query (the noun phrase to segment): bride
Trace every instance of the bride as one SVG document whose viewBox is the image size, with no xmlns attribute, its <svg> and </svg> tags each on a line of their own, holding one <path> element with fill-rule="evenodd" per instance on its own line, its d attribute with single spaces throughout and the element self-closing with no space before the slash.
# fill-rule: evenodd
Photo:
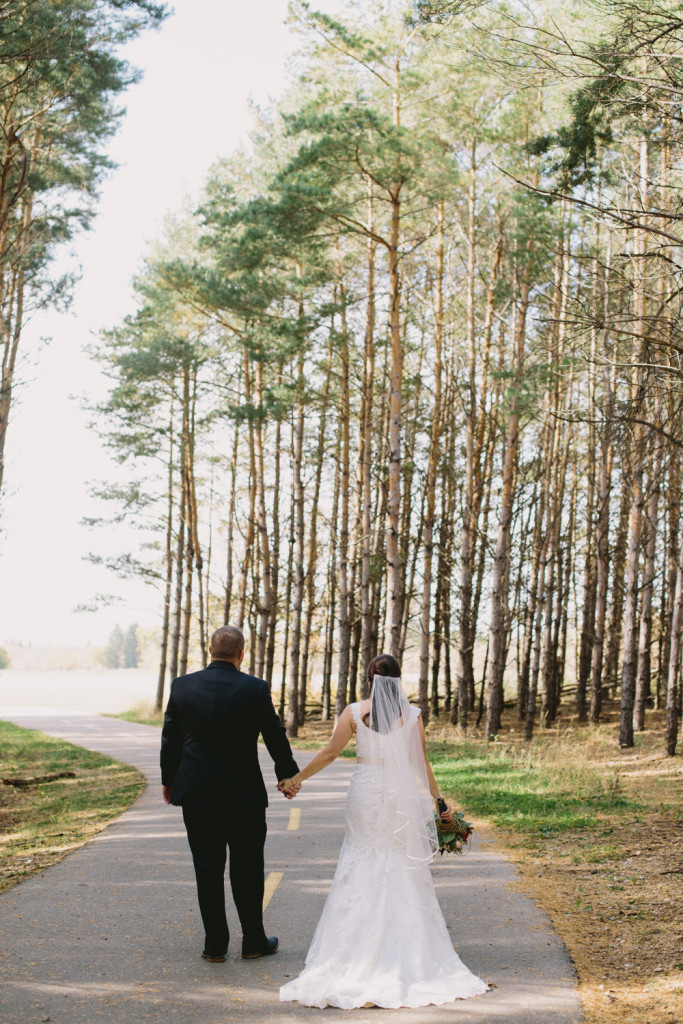
<svg viewBox="0 0 683 1024">
<path fill-rule="evenodd" d="M 355 732 L 358 761 L 349 785 L 346 810 L 346 832 L 333 882 L 300 976 L 280 988 L 280 999 L 322 1008 L 328 1005 L 348 1009 L 370 1005 L 388 1008 L 413 1007 L 446 1003 L 486 992 L 487 984 L 467 969 L 454 950 L 436 898 L 429 867 L 438 846 L 433 804 L 439 791 L 426 755 L 424 728 L 419 710 L 410 705 L 401 684 L 399 663 L 390 655 L 379 655 L 367 667 L 372 689 L 368 700 L 349 705 L 342 714 L 330 742 L 284 789 L 295 788 L 335 760 Z"/>
</svg>

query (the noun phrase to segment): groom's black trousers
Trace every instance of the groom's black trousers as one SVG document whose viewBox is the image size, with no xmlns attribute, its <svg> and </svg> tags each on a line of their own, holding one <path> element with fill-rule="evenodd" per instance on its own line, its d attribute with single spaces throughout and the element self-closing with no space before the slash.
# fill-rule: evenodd
<svg viewBox="0 0 683 1024">
<path fill-rule="evenodd" d="M 262 916 L 264 888 L 264 847 L 266 836 L 265 807 L 243 808 L 216 806 L 183 806 L 183 815 L 195 869 L 199 905 L 205 931 L 205 943 L 204 952 L 210 955 L 222 955 L 228 950 L 229 930 L 225 913 L 224 874 L 228 847 L 231 889 L 243 932 L 243 948 L 252 951 L 263 949 L 266 939 Z"/>
</svg>

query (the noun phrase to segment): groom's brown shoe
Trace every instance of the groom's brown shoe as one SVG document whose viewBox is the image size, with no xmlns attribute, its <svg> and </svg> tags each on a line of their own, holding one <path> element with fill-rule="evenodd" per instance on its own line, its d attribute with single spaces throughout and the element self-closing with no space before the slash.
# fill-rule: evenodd
<svg viewBox="0 0 683 1024">
<path fill-rule="evenodd" d="M 227 958 L 227 954 L 217 955 L 211 955 L 205 952 L 202 952 L 202 957 L 207 961 L 211 963 L 220 963 L 225 962 Z"/>
<path fill-rule="evenodd" d="M 244 959 L 253 959 L 271 955 L 277 952 L 279 941 L 277 937 L 269 937 L 266 941 L 266 945 L 262 949 L 251 952 L 247 951 L 243 946 L 242 957 Z"/>
</svg>

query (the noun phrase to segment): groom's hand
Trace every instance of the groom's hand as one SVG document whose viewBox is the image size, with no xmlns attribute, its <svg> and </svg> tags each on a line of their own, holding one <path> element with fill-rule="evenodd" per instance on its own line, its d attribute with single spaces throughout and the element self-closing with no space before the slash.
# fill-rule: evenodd
<svg viewBox="0 0 683 1024">
<path fill-rule="evenodd" d="M 291 778 L 287 778 L 279 781 L 277 788 L 288 799 L 293 799 L 297 794 L 301 788 L 301 784 L 294 784 Z"/>
<path fill-rule="evenodd" d="M 170 805 L 171 801 L 172 787 L 168 786 L 162 786 L 162 793 L 163 799 L 165 803 Z"/>
</svg>

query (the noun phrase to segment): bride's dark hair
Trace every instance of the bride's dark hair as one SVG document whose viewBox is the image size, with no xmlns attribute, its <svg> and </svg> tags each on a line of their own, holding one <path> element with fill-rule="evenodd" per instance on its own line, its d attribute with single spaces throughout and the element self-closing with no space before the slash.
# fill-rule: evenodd
<svg viewBox="0 0 683 1024">
<path fill-rule="evenodd" d="M 401 676 L 401 670 L 398 662 L 391 654 L 380 654 L 371 660 L 367 668 L 368 678 L 371 684 L 375 675 L 380 675 L 397 678 Z"/>
</svg>

